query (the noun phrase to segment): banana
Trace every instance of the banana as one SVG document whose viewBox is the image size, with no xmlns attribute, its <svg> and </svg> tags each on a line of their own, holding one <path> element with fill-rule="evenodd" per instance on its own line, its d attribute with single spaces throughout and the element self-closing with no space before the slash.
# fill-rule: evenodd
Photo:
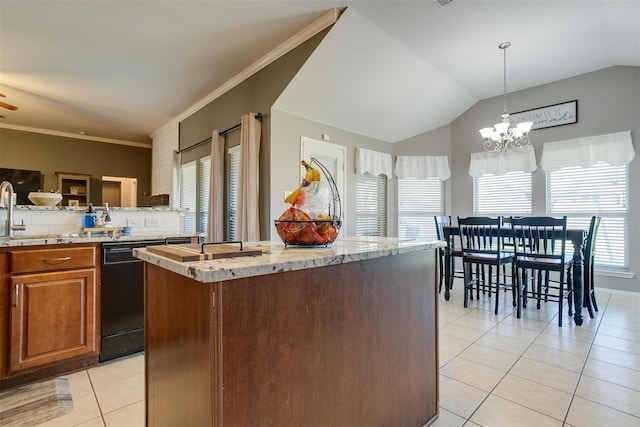
<svg viewBox="0 0 640 427">
<path fill-rule="evenodd" d="M 306 172 L 302 182 L 301 186 L 288 195 L 285 199 L 285 203 L 293 203 L 295 200 L 301 188 L 306 186 L 315 181 L 321 181 L 320 170 L 311 166 L 304 160 L 302 160 L 301 163 L 305 168 Z"/>
</svg>

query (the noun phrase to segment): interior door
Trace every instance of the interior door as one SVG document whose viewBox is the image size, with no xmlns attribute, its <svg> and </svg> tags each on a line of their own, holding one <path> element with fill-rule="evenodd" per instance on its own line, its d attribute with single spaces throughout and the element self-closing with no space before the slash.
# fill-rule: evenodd
<svg viewBox="0 0 640 427">
<path fill-rule="evenodd" d="M 346 147 L 320 140 L 310 138 L 302 136 L 301 139 L 301 159 L 310 162 L 311 158 L 317 159 L 329 172 L 333 176 L 341 201 L 342 207 L 341 220 L 342 218 L 341 235 L 347 235 L 346 218 L 347 216 L 345 210 L 347 197 L 346 192 L 346 172 L 345 168 L 346 158 Z M 303 167 L 301 167 L 301 180 L 304 176 L 305 172 Z"/>
</svg>

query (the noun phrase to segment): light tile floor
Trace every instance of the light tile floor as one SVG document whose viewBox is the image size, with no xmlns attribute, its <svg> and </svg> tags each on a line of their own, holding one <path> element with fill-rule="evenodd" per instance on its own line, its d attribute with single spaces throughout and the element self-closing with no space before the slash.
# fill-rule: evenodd
<svg viewBox="0 0 640 427">
<path fill-rule="evenodd" d="M 591 320 L 587 312 L 584 324 L 579 328 L 566 316 L 563 328 L 558 329 L 556 303 L 544 304 L 539 311 L 532 304 L 525 310 L 521 319 L 515 317 L 509 295 L 504 296 L 498 316 L 493 314 L 493 305 L 486 296 L 464 308 L 459 293 L 460 285 L 456 283 L 451 301 L 440 298 L 440 416 L 434 426 L 569 426 L 580 427 L 593 426 L 640 427 L 640 295 L 599 289 L 597 296 L 600 311 Z M 41 426 L 80 426 L 135 427 L 144 425 L 144 360 L 142 355 L 136 355 L 69 375 L 74 403 L 74 411 Z"/>
</svg>

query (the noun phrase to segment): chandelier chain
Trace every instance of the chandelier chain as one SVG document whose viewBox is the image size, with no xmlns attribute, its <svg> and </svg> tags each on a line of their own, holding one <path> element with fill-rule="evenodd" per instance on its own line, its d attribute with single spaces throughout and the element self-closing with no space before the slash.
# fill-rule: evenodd
<svg viewBox="0 0 640 427">
<path fill-rule="evenodd" d="M 506 58 L 507 52 L 506 54 L 507 48 L 509 46 L 506 46 L 502 49 L 503 51 L 504 64 L 503 69 L 503 87 L 504 95 L 503 93 L 504 110 L 504 114 L 507 114 L 507 65 Z"/>
</svg>

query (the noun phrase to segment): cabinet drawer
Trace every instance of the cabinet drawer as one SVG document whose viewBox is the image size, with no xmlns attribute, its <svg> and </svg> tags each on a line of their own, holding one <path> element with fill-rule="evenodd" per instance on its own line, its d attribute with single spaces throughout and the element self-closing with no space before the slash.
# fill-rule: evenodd
<svg viewBox="0 0 640 427">
<path fill-rule="evenodd" d="M 96 252 L 96 247 L 81 247 L 77 248 L 69 248 L 11 251 L 11 274 L 63 270 L 76 268 L 91 267 L 95 266 Z"/>
</svg>

